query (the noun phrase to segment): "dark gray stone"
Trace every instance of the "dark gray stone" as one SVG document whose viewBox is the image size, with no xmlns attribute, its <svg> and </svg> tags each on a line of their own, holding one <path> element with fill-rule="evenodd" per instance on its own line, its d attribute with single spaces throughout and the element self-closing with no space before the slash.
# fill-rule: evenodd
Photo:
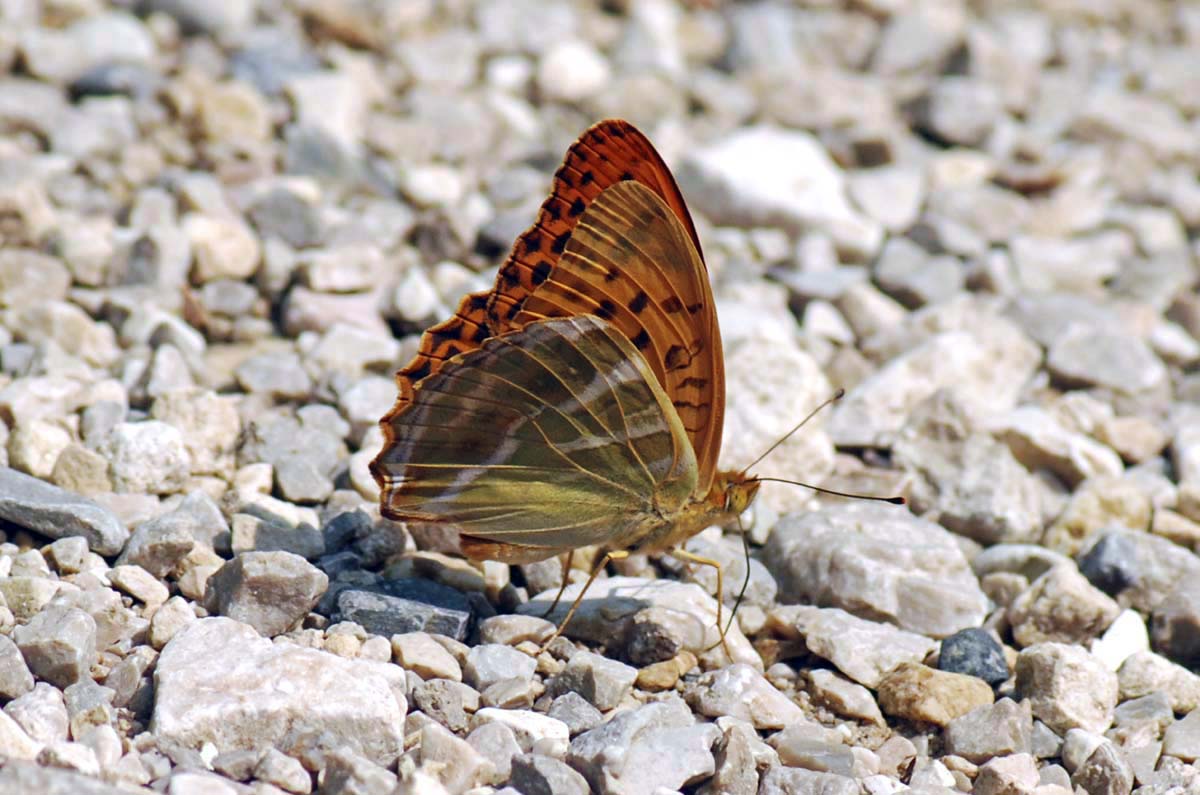
<svg viewBox="0 0 1200 795">
<path fill-rule="evenodd" d="M 577 692 L 569 691 L 554 699 L 547 713 L 551 717 L 560 720 L 568 726 L 569 733 L 572 738 L 579 734 L 590 730 L 600 725 L 603 721 L 602 713 Z"/>
<path fill-rule="evenodd" d="M 469 599 L 461 592 L 428 580 L 411 578 L 386 581 L 370 590 L 349 587 L 339 592 L 336 599 L 336 619 L 353 621 L 364 627 L 368 632 L 386 637 L 396 634 L 419 631 L 445 635 L 461 641 L 467 637 L 472 619 L 472 607 Z"/>
<path fill-rule="evenodd" d="M 1200 581 L 1181 579 L 1167 596 L 1154 610 L 1151 617 L 1151 638 L 1156 651 L 1186 666 L 1193 667 L 1200 661 Z"/>
<path fill-rule="evenodd" d="M 599 710 L 606 711 L 614 708 L 631 689 L 637 677 L 637 670 L 623 663 L 590 652 L 580 651 L 572 656 L 563 670 L 548 682 L 547 691 L 554 697 L 570 691 L 578 693 Z"/>
<path fill-rule="evenodd" d="M 1079 569 L 1091 584 L 1111 596 L 1116 596 L 1137 581 L 1138 562 L 1137 557 L 1137 546 L 1127 535 L 1111 533 L 1101 536 L 1078 560 Z"/>
<path fill-rule="evenodd" d="M 942 641 L 938 664 L 940 670 L 977 677 L 994 686 L 1007 680 L 1010 674 L 1001 646 L 989 632 L 978 628 L 968 628 L 955 633 Z"/>
<path fill-rule="evenodd" d="M 129 531 L 113 513 L 92 501 L 10 468 L 4 466 L 0 471 L 0 519 L 55 539 L 72 536 L 83 536 L 88 540 L 89 548 L 98 554 L 109 556 L 118 554 L 129 538 Z"/>
<path fill-rule="evenodd" d="M 548 756 L 537 754 L 530 754 L 517 757 L 512 760 L 510 784 L 523 795 L 588 795 L 589 791 L 588 783 L 582 775 L 563 762 Z"/>
</svg>

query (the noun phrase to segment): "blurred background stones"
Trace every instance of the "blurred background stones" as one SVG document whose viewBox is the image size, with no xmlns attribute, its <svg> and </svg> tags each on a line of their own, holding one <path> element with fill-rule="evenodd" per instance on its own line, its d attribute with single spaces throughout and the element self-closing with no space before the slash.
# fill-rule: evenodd
<svg viewBox="0 0 1200 795">
<path fill-rule="evenodd" d="M 232 0 L 0 0 L 0 765 L 0 791 L 19 793 L 718 793 L 797 792 L 1163 793 L 1196 789 L 1200 740 L 1200 116 L 1200 9 L 1188 2 L 835 2 Z M 855 502 L 771 482 L 742 522 L 752 553 L 747 567 L 737 530 L 701 532 L 687 549 L 721 563 L 732 664 L 716 644 L 717 579 L 711 569 L 632 555 L 595 584 L 565 638 L 542 619 L 564 577 L 559 563 L 470 566 L 457 557 L 454 531 L 382 520 L 367 465 L 384 442 L 376 421 L 394 402 L 393 372 L 465 292 L 487 288 L 515 236 L 531 222 L 564 149 L 589 124 L 614 115 L 641 126 L 672 166 L 696 219 L 718 302 L 729 376 L 723 465 L 744 467 L 838 387 L 848 392 L 754 470 L 841 491 L 909 497 L 908 508 Z M 598 557 L 582 549 L 567 575 L 569 601 Z"/>
</svg>

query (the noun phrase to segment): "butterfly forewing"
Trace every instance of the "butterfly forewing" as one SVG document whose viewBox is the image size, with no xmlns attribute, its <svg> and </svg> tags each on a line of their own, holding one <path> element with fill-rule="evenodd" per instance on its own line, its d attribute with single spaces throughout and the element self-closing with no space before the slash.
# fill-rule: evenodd
<svg viewBox="0 0 1200 795">
<path fill-rule="evenodd" d="M 372 465 L 383 487 L 382 506 L 391 518 L 451 523 L 469 537 L 553 552 L 601 542 L 647 520 L 659 508 L 675 510 L 689 499 L 696 489 L 696 461 L 676 413 L 643 359 L 622 335 L 606 323 L 589 316 L 542 321 L 486 341 L 482 347 L 453 359 L 418 385 L 402 421 L 391 423 L 392 442 Z"/>
<path fill-rule="evenodd" d="M 580 217 L 591 203 L 605 189 L 621 180 L 633 180 L 647 186 L 669 206 L 699 251 L 698 239 L 682 196 L 670 172 L 650 142 L 635 127 L 621 120 L 605 120 L 591 127 L 570 148 L 554 180 L 552 192 L 541 207 L 536 222 L 517 239 L 507 260 L 499 270 L 494 289 L 465 296 L 451 317 L 427 330 L 421 339 L 416 357 L 397 373 L 398 397 L 390 416 L 397 414 L 411 401 L 415 383 L 439 370 L 450 357 L 478 348 L 488 337 L 519 328 L 514 318 L 528 294 L 542 282 L 557 263 Z"/>
<path fill-rule="evenodd" d="M 595 199 L 609 187 L 623 181 L 635 181 L 649 189 L 666 204 L 699 250 L 699 242 L 684 200 L 670 171 L 647 138 L 629 123 L 619 120 L 605 120 L 588 129 L 569 149 L 562 165 L 556 173 L 551 194 L 541 207 L 535 224 L 517 239 L 510 257 L 500 269 L 488 310 L 493 326 L 508 331 L 526 297 L 549 277 L 566 247 L 580 218 Z"/>
<path fill-rule="evenodd" d="M 723 422 L 724 398 L 723 356 L 712 294 L 704 264 L 690 236 L 671 209 L 656 194 L 635 182 L 620 182 L 601 193 L 584 212 L 554 271 L 525 301 L 515 320 L 524 324 L 540 318 L 590 313 L 608 321 L 639 349 L 674 406 L 693 447 L 699 467 L 699 489 L 705 494 L 715 472 Z"/>
</svg>

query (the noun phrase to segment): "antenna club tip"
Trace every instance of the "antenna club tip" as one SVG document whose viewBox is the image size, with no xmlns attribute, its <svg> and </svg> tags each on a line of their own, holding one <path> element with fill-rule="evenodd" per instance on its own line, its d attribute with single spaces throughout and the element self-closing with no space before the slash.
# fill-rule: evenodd
<svg viewBox="0 0 1200 795">
<path fill-rule="evenodd" d="M 884 500 L 890 504 L 899 505 L 906 505 L 908 501 L 905 497 L 901 496 L 897 496 L 895 497 L 888 498 Z"/>
<path fill-rule="evenodd" d="M 839 400 L 844 397 L 846 392 L 844 388 L 839 387 L 835 392 L 833 396 L 833 400 Z"/>
</svg>

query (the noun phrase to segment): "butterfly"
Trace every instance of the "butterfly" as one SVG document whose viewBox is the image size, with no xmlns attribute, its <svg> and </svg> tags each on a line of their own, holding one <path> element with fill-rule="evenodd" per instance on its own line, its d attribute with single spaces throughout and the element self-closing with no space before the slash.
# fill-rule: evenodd
<svg viewBox="0 0 1200 795">
<path fill-rule="evenodd" d="M 718 630 L 722 586 L 719 565 L 680 546 L 703 528 L 736 519 L 753 501 L 760 482 L 743 471 L 718 471 L 725 398 L 723 353 L 712 292 L 696 231 L 674 177 L 646 137 L 626 121 L 608 120 L 591 127 L 570 147 L 534 224 L 517 239 L 491 290 L 465 296 L 452 318 L 425 331 L 414 359 L 397 373 L 398 399 L 381 423 L 386 443 L 370 468 L 381 489 L 381 512 L 390 519 L 451 525 L 459 529 L 462 552 L 471 559 L 523 563 L 541 561 L 592 544 L 608 550 L 587 584 L 611 561 L 633 553 L 668 552 L 686 561 L 715 567 L 718 573 Z M 558 628 L 561 633 L 586 591 L 585 587 Z"/>
</svg>

